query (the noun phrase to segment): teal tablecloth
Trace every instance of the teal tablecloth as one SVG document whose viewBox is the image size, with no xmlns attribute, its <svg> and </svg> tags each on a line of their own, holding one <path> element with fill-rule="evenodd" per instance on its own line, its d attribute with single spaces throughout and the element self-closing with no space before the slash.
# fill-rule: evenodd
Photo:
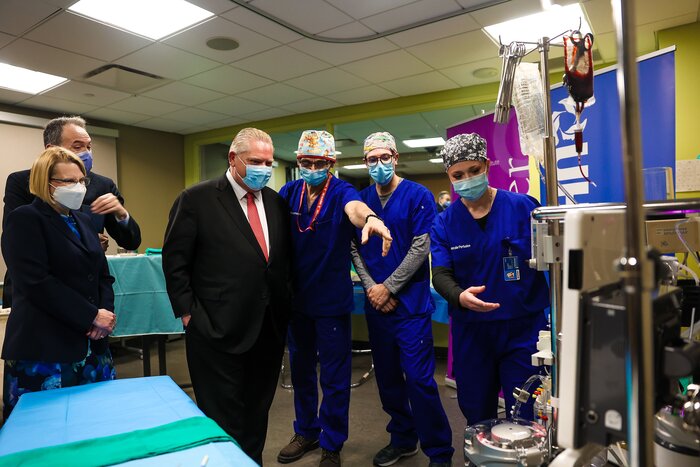
<svg viewBox="0 0 700 467">
<path fill-rule="evenodd" d="M 158 255 L 147 256 L 143 255 L 134 256 L 107 256 L 108 262 L 111 275 L 116 279 L 113 286 L 115 295 L 115 312 L 117 316 L 117 324 L 112 336 L 119 337 L 138 335 L 183 333 L 182 321 L 175 318 L 166 290 L 165 281 L 162 266 L 162 257 Z"/>
</svg>

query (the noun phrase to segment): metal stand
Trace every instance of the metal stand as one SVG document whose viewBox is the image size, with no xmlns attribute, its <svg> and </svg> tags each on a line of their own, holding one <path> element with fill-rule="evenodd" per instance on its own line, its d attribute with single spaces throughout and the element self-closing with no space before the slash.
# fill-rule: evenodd
<svg viewBox="0 0 700 467">
<path fill-rule="evenodd" d="M 351 389 L 359 387 L 371 379 L 374 373 L 374 365 L 372 360 L 370 368 L 356 381 L 350 384 Z M 293 384 L 286 382 L 286 370 L 285 359 L 283 355 L 283 358 L 280 373 L 280 386 L 285 389 L 293 389 Z M 369 354 L 371 358 L 371 349 L 352 349 L 351 351 L 353 355 L 358 355 Z M 285 356 L 289 353 L 287 349 L 285 349 Z"/>
</svg>

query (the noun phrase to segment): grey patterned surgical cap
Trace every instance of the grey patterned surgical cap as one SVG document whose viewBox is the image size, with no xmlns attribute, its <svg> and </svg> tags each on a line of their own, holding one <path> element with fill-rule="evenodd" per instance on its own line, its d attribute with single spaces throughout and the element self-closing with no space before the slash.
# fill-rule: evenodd
<svg viewBox="0 0 700 467">
<path fill-rule="evenodd" d="M 456 135 L 448 139 L 438 154 L 442 159 L 446 170 L 456 163 L 464 161 L 478 161 L 487 162 L 487 157 L 486 142 L 482 137 L 474 133 Z"/>
</svg>

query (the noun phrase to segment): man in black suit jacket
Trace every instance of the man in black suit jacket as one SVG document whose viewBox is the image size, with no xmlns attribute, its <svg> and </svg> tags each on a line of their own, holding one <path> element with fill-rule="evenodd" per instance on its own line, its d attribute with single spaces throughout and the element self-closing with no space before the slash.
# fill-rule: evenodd
<svg viewBox="0 0 700 467">
<path fill-rule="evenodd" d="M 106 249 L 106 237 L 100 234 L 106 229 L 110 236 L 122 247 L 129 250 L 136 250 L 141 242 L 140 228 L 123 206 L 124 200 L 114 182 L 109 178 L 90 171 L 92 167 L 91 139 L 86 130 L 86 121 L 79 116 L 57 118 L 48 122 L 43 133 L 44 147 L 60 146 L 70 150 L 80 157 L 86 168 L 90 180 L 81 210 L 90 215 L 94 231 L 100 235 L 100 239 Z M 3 224 L 3 229 L 9 213 L 20 206 L 32 203 L 35 197 L 29 191 L 29 169 L 12 173 L 8 176 L 5 188 Z M 6 274 L 3 292 L 3 307 L 11 307 L 11 278 Z"/>
<path fill-rule="evenodd" d="M 290 312 L 291 290 L 290 280 L 291 247 L 289 210 L 286 203 L 276 192 L 264 186 L 272 173 L 273 147 L 270 137 L 261 130 L 247 128 L 238 132 L 231 145 L 228 170 L 225 175 L 193 186 L 183 191 L 171 209 L 163 247 L 163 265 L 168 293 L 176 316 L 181 317 L 186 329 L 187 361 L 198 406 L 239 442 L 242 448 L 252 459 L 261 464 L 269 411 L 277 384 Z"/>
</svg>

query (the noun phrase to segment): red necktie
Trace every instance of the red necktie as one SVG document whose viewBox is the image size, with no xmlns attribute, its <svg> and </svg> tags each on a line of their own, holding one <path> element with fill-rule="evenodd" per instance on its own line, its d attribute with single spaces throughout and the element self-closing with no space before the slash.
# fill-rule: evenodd
<svg viewBox="0 0 700 467">
<path fill-rule="evenodd" d="M 246 193 L 247 200 L 248 220 L 255 236 L 263 252 L 265 259 L 268 260 L 268 250 L 266 244 L 263 230 L 256 204 L 255 203 L 255 196 L 250 192 Z"/>
</svg>

